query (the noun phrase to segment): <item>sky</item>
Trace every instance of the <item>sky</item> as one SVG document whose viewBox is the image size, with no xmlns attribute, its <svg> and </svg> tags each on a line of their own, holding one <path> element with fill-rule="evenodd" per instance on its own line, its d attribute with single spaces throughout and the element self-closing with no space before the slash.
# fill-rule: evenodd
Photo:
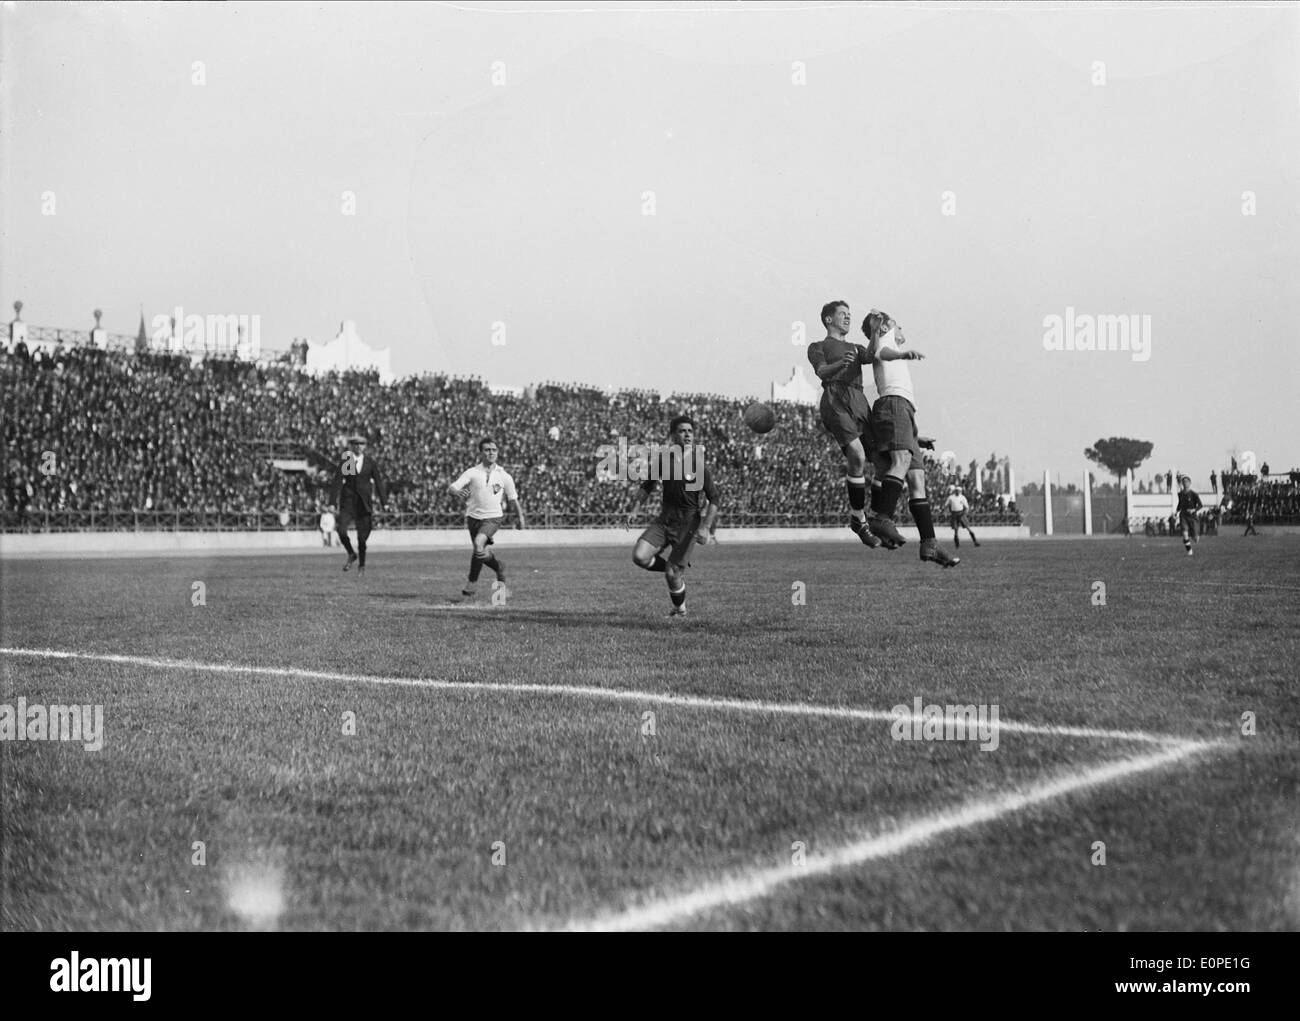
<svg viewBox="0 0 1300 1021">
<path fill-rule="evenodd" d="M 1098 437 L 1129 436 L 1155 443 L 1150 470 L 1188 470 L 1203 488 L 1211 471 L 1247 449 L 1276 470 L 1300 466 L 1300 195 L 1300 5 L 698 4 L 40 4 L 0 4 L 0 310 L 21 299 L 28 324 L 87 329 L 98 306 L 109 331 L 134 334 L 142 313 L 259 314 L 263 348 L 330 340 L 346 318 L 370 346 L 390 348 L 397 373 L 448 372 L 515 386 L 548 380 L 763 397 L 802 363 L 826 300 L 847 299 L 858 323 L 872 306 L 890 311 L 925 361 L 912 364 L 919 428 L 963 461 L 1010 455 L 1020 483 L 1043 475 L 1077 482 Z M 1149 352 L 1047 349 L 1052 316 L 1078 324 L 1102 316 L 1136 316 Z"/>
</svg>

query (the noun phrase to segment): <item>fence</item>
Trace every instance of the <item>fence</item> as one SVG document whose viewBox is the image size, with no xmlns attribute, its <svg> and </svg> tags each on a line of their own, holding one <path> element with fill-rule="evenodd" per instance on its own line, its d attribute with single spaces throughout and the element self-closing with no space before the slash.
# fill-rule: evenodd
<svg viewBox="0 0 1300 1021">
<path fill-rule="evenodd" d="M 25 344 L 29 350 L 54 351 L 58 346 L 91 348 L 118 353 L 160 355 L 230 361 L 239 360 L 233 350 L 157 350 L 147 338 L 143 349 L 136 335 L 103 332 L 104 346 L 96 348 L 89 329 L 68 329 L 27 324 Z M 284 361 L 292 353 L 285 350 L 273 350 L 259 346 L 254 362 L 268 364 Z"/>
<path fill-rule="evenodd" d="M 1111 488 L 1101 492 L 1094 491 L 1091 471 L 1082 474 L 1082 488 L 1066 491 L 1051 482 L 1050 473 L 1044 472 L 1044 484 L 1018 493 L 1018 505 L 1032 534 L 1081 535 L 1122 533 L 1126 521 L 1131 532 L 1142 532 L 1148 520 L 1158 528 L 1161 521 L 1169 522 L 1176 506 L 1176 496 L 1170 493 L 1135 493 L 1130 472 L 1123 490 L 1117 493 Z M 1243 522 L 1243 505 L 1256 504 L 1254 522 L 1260 525 L 1291 526 L 1300 525 L 1300 514 L 1285 512 L 1287 496 L 1273 496 L 1283 482 L 1252 488 L 1229 513 L 1223 510 L 1219 492 L 1199 492 L 1206 514 L 1213 514 L 1212 529 L 1221 519 L 1226 525 Z M 1279 511 L 1269 509 L 1282 505 Z"/>
</svg>

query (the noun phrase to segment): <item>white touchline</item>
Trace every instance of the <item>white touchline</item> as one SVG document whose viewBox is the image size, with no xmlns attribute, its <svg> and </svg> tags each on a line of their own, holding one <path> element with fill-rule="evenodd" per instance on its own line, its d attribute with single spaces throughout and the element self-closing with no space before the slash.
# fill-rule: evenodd
<svg viewBox="0 0 1300 1021">
<path fill-rule="evenodd" d="M 616 701 L 659 704 L 704 709 L 892 723 L 896 718 L 891 711 L 841 706 L 731 699 L 578 685 L 465 681 L 346 674 L 304 669 L 216 663 L 114 654 L 104 654 L 59 650 L 0 647 L 0 654 L 53 659 L 74 659 L 162 669 L 283 677 L 349 683 L 401 686 L 451 691 L 564 695 Z M 1150 734 L 1146 732 L 1020 723 L 1001 719 L 996 725 L 1000 731 L 1051 736 L 1118 740 L 1169 746 L 1201 747 L 1202 742 L 1171 735 Z"/>
<path fill-rule="evenodd" d="M 791 864 L 732 875 L 690 891 L 654 900 L 617 912 L 569 922 L 563 931 L 625 931 L 651 929 L 674 924 L 708 911 L 733 907 L 769 895 L 780 886 L 900 853 L 950 831 L 969 828 L 1087 787 L 1109 783 L 1169 764 L 1202 751 L 1227 749 L 1227 742 L 1183 742 L 1164 751 L 1101 766 L 1036 786 L 1028 790 L 974 802 L 953 810 L 913 822 L 894 832 L 870 836 L 819 855 L 808 855 L 801 866 Z"/>
</svg>

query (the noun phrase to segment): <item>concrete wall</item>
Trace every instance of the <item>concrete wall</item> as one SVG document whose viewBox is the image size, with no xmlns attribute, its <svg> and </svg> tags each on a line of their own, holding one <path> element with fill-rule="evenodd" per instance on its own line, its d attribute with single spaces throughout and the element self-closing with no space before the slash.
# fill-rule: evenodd
<svg viewBox="0 0 1300 1021">
<path fill-rule="evenodd" d="M 323 547 L 318 531 L 286 531 L 282 532 L 74 532 L 0 535 L 0 559 L 67 557 L 99 557 L 165 555 L 202 556 L 260 553 L 322 553 L 342 556 L 336 537 L 333 547 Z M 631 546 L 644 527 L 643 523 L 631 529 L 511 530 L 500 533 L 500 547 Z M 848 528 L 718 528 L 719 544 L 759 542 L 828 542 L 859 543 Z M 368 545 L 373 551 L 463 549 L 469 548 L 468 532 L 462 529 L 375 531 Z M 1028 538 L 1028 527 L 1001 526 L 976 528 L 980 540 Z M 900 531 L 912 542 L 920 540 L 914 527 L 900 527 Z M 939 537 L 951 540 L 951 531 L 940 526 Z"/>
</svg>

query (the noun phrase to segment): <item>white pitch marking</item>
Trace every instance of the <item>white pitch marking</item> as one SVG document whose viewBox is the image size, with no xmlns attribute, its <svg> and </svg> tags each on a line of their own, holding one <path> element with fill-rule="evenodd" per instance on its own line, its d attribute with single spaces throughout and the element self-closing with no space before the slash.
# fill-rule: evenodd
<svg viewBox="0 0 1300 1021">
<path fill-rule="evenodd" d="M 765 868 L 732 875 L 681 894 L 651 901 L 624 910 L 566 924 L 565 931 L 623 931 L 652 929 L 674 924 L 708 911 L 732 907 L 769 895 L 780 886 L 900 853 L 949 832 L 969 828 L 1087 787 L 1105 784 L 1176 762 L 1198 752 L 1228 748 L 1227 742 L 1183 742 L 1167 750 L 1098 767 L 1031 788 L 1025 792 L 999 796 L 916 821 L 895 832 L 866 837 L 819 855 L 806 857 L 804 864 Z"/>
<path fill-rule="evenodd" d="M 703 709 L 891 723 L 896 717 L 889 711 L 855 707 L 718 698 L 669 693 L 564 684 L 511 683 L 345 674 L 318 670 L 215 663 L 113 654 L 100 654 L 61 650 L 0 647 L 0 654 L 51 659 L 74 659 L 163 669 L 294 678 L 339 682 L 414 687 L 449 691 L 517 693 L 577 696 L 603 700 L 661 704 Z M 1171 735 L 1152 734 L 1147 732 L 1032 724 L 1000 719 L 997 725 L 999 731 L 1052 736 L 1118 740 L 1155 744 L 1199 747 L 1202 742 Z"/>
</svg>

